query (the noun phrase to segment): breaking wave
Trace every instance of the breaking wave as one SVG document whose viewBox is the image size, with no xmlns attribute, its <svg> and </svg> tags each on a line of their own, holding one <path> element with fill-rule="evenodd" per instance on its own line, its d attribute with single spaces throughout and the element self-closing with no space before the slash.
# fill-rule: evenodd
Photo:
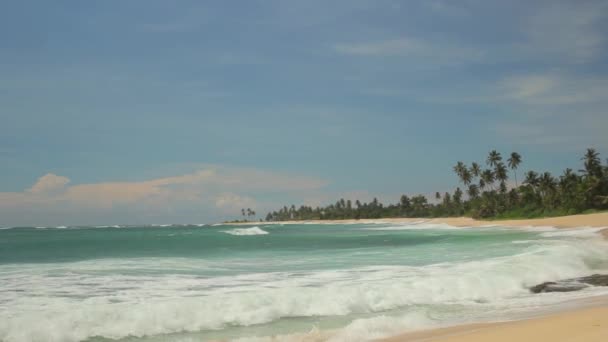
<svg viewBox="0 0 608 342">
<path fill-rule="evenodd" d="M 257 226 L 253 226 L 255 227 L 247 228 L 238 228 L 230 230 L 222 231 L 223 232 L 232 235 L 240 236 L 259 235 L 264 235 L 269 234 L 268 232 L 263 230 L 259 227 Z"/>
</svg>

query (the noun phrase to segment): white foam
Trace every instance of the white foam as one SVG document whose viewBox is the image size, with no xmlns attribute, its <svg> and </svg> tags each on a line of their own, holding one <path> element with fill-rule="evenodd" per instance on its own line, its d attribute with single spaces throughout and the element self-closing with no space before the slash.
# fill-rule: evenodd
<svg viewBox="0 0 608 342">
<path fill-rule="evenodd" d="M 366 227 L 361 229 L 364 230 L 389 231 L 410 230 L 414 230 L 437 229 L 461 229 L 463 228 L 452 226 L 447 224 L 439 223 L 424 223 L 424 221 L 420 221 L 419 223 L 412 223 L 400 225 L 392 225 L 381 227 Z"/>
<path fill-rule="evenodd" d="M 289 272 L 272 272 L 206 277 L 199 277 L 196 272 L 223 266 L 213 262 L 191 259 L 95 260 L 75 263 L 3 265 L 0 269 L 1 290 L 0 295 L 0 340 L 10 342 L 33 341 L 78 341 L 97 336 L 113 339 L 218 329 L 235 326 L 247 326 L 272 322 L 282 318 L 357 315 L 365 315 L 409 308 L 450 305 L 474 308 L 493 308 L 501 312 L 513 307 L 537 306 L 608 291 L 604 288 L 594 288 L 573 293 L 532 295 L 526 287 L 545 281 L 576 277 L 598 272 L 597 264 L 608 260 L 607 244 L 594 240 L 551 240 L 529 247 L 519 254 L 474 261 L 417 266 L 371 266 L 348 269 Z M 415 329 L 442 322 L 420 312 L 414 311 L 395 316 L 380 316 L 355 320 L 331 337 L 336 341 L 366 340 L 407 329 Z M 259 226 L 239 230 L 259 233 Z M 142 275 L 140 270 L 150 270 Z"/>
<path fill-rule="evenodd" d="M 444 324 L 449 320 L 473 317 L 475 311 L 504 313 L 516 310 L 531 309 L 570 299 L 608 293 L 608 288 L 591 288 L 571 293 L 530 294 L 527 287 L 543 282 L 605 272 L 608 265 L 608 245 L 585 234 L 579 236 L 564 235 L 536 240 L 517 240 L 512 243 L 531 243 L 530 247 L 507 244 L 519 254 L 482 259 L 452 262 L 415 266 L 372 266 L 337 269 L 298 270 L 281 260 L 256 258 L 209 260 L 182 258 L 103 259 L 68 263 L 18 264 L 0 264 L 0 341 L 12 342 L 31 341 L 81 341 L 95 336 L 112 339 L 215 330 L 269 323 L 285 318 L 320 317 L 353 316 L 343 329 L 329 332 L 316 330 L 285 335 L 273 340 L 262 336 L 254 341 L 313 340 L 354 341 L 369 340 L 400 332 Z M 223 231 L 233 235 L 257 235 L 269 233 L 257 226 L 249 228 L 239 228 Z M 438 313 L 449 312 L 450 305 L 459 309 L 450 317 L 437 317 Z M 271 268 L 260 271 L 260 265 L 274 263 Z M 539 234 L 567 231 L 552 229 Z M 234 268 L 242 271 L 238 274 L 227 272 Z M 429 314 L 430 307 L 441 308 Z"/>
<path fill-rule="evenodd" d="M 550 231 L 542 233 L 541 236 L 546 237 L 587 237 L 594 236 L 601 230 L 605 229 L 605 227 L 596 227 L 598 228 L 590 227 L 578 227 L 580 228 L 564 229 L 557 229 L 553 231 Z"/>
<path fill-rule="evenodd" d="M 263 230 L 259 227 L 257 226 L 253 226 L 255 227 L 247 228 L 238 228 L 230 230 L 222 231 L 222 232 L 233 235 L 239 236 L 260 235 L 264 235 L 269 234 L 268 232 Z"/>
<path fill-rule="evenodd" d="M 382 315 L 370 318 L 362 319 L 356 319 L 327 340 L 333 342 L 368 341 L 384 338 L 391 336 L 396 335 L 405 330 L 417 330 L 437 326 L 437 322 L 430 318 L 422 312 L 415 312 L 397 316 L 390 316 Z"/>
</svg>

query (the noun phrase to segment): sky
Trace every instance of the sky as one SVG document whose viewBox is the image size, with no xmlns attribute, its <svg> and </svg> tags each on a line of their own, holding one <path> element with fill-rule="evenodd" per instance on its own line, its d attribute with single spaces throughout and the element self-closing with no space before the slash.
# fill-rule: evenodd
<svg viewBox="0 0 608 342">
<path fill-rule="evenodd" d="M 0 226 L 43 225 L 174 223 L 200 223 L 239 218 L 241 208 L 253 208 L 262 218 L 268 210 L 288 204 L 324 205 L 342 197 L 396 202 L 401 194 L 428 194 L 453 190 L 458 182 L 451 169 L 457 161 L 482 162 L 492 148 L 506 154 L 516 150 L 524 157 L 520 170 L 548 170 L 558 175 L 565 167 L 578 168 L 585 148 L 594 147 L 608 157 L 608 42 L 608 3 L 604 1 L 478 1 L 313 0 L 215 1 L 6 1 L 0 4 Z"/>
</svg>

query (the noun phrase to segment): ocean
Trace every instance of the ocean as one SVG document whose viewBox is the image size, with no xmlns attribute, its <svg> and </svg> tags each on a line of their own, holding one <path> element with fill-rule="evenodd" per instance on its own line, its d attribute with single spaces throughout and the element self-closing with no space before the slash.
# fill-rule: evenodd
<svg viewBox="0 0 608 342">
<path fill-rule="evenodd" d="M 532 294 L 527 288 L 542 282 L 608 272 L 608 244 L 595 234 L 596 229 L 559 230 L 549 227 L 531 229 L 498 227 L 460 228 L 421 222 L 406 224 L 308 224 L 206 225 L 4 228 L 0 230 L 0 341 L 228 341 L 363 341 L 420 329 L 472 322 L 507 320 L 561 307 L 575 300 L 608 294 L 608 288 L 590 287 L 577 292 Z"/>
</svg>

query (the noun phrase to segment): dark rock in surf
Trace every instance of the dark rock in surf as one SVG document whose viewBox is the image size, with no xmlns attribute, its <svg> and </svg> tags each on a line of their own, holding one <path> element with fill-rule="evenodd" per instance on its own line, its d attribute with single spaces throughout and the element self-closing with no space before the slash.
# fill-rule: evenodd
<svg viewBox="0 0 608 342">
<path fill-rule="evenodd" d="M 583 277 L 577 279 L 579 282 L 595 286 L 608 286 L 608 275 L 594 274 L 594 275 Z"/>
<path fill-rule="evenodd" d="M 547 282 L 539 284 L 530 288 L 530 291 L 534 293 L 555 292 L 568 292 L 577 291 L 582 289 L 588 287 L 588 285 L 576 282 L 568 282 L 563 281 L 559 282 Z"/>
<path fill-rule="evenodd" d="M 545 282 L 529 288 L 532 293 L 557 292 L 566 292 L 577 291 L 585 288 L 590 286 L 608 286 L 608 275 L 595 274 L 593 275 L 584 277 L 562 280 L 554 282 Z"/>
</svg>

